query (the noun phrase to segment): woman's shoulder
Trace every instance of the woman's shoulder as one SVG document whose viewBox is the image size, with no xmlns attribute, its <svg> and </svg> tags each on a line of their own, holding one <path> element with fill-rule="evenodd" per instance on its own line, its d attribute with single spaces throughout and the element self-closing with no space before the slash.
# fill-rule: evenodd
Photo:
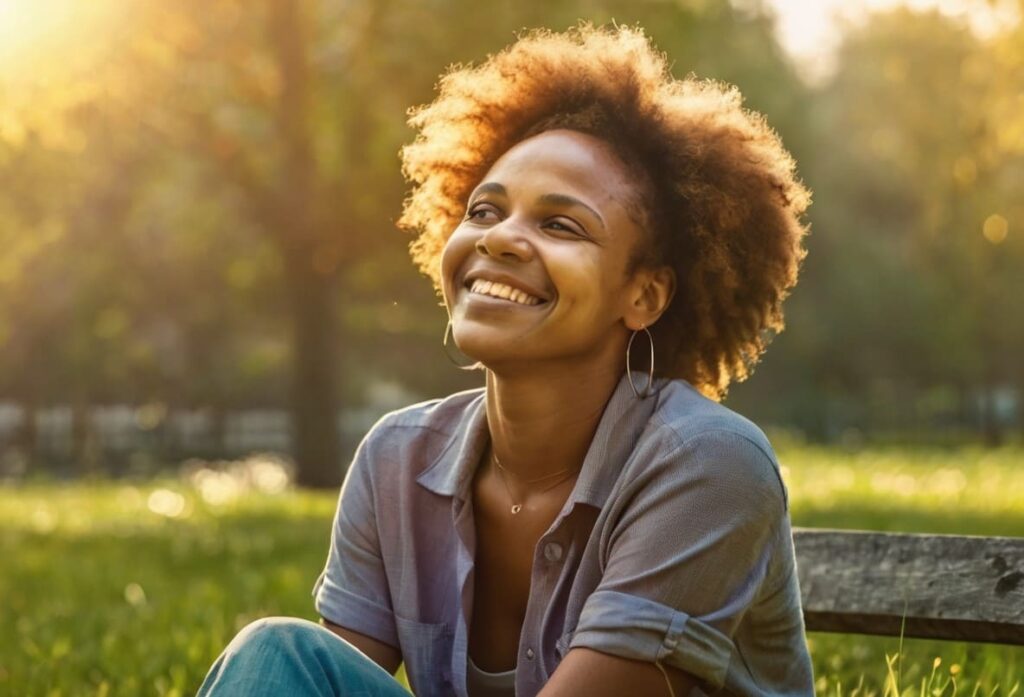
<svg viewBox="0 0 1024 697">
<path fill-rule="evenodd" d="M 742 437 L 767 450 L 771 448 L 765 432 L 748 418 L 720 403 L 706 397 L 684 380 L 676 379 L 667 382 L 658 394 L 658 403 L 651 418 L 657 426 L 674 434 L 679 441 L 683 442 L 702 437 L 712 437 L 717 433 L 727 433 Z"/>
<path fill-rule="evenodd" d="M 368 435 L 393 435 L 392 431 L 429 431 L 450 434 L 455 433 L 482 401 L 484 393 L 483 387 L 454 393 L 444 398 L 435 398 L 416 403 L 384 414 L 372 427 Z"/>
<path fill-rule="evenodd" d="M 783 499 L 787 499 L 777 457 L 764 431 L 751 420 L 720 403 L 706 397 L 684 380 L 670 380 L 659 393 L 659 401 L 651 420 L 649 434 L 663 444 L 664 449 L 676 452 L 680 456 L 670 459 L 693 467 L 699 464 L 707 467 L 719 476 L 756 480 L 780 488 Z"/>
<path fill-rule="evenodd" d="M 387 477 L 396 473 L 388 463 L 392 463 L 407 473 L 415 473 L 429 465 L 439 454 L 443 452 L 482 408 L 483 388 L 455 393 L 443 398 L 430 399 L 389 412 L 380 417 L 367 433 L 359 447 L 361 458 L 374 461 L 374 477 Z"/>
</svg>

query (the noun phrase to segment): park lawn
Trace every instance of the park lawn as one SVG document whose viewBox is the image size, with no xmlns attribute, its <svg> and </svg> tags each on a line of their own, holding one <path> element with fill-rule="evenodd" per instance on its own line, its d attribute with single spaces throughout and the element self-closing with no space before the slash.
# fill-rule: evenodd
<svg viewBox="0 0 1024 697">
<path fill-rule="evenodd" d="M 855 453 L 807 447 L 779 447 L 778 455 L 790 493 L 793 524 L 808 527 L 1024 537 L 1024 448 L 962 448 L 954 450 L 894 448 L 870 449 Z M 900 694 L 926 695 L 935 694 L 989 695 L 1021 695 L 1024 685 L 1024 647 L 904 639 L 902 655 Z M 887 656 L 897 656 L 901 644 L 898 639 L 816 633 L 809 636 L 819 695 L 886 693 Z M 944 691 L 934 694 L 933 689 L 944 686 Z M 922 690 L 922 679 L 931 687 Z M 863 676 L 863 688 L 856 690 Z"/>
<path fill-rule="evenodd" d="M 316 619 L 309 592 L 324 562 L 337 494 L 300 492 L 232 494 L 231 487 L 215 489 L 194 486 L 194 478 L 140 482 L 34 483 L 0 486 L 0 695 L 193 695 L 210 663 L 239 628 L 262 615 L 286 615 Z M 1024 449 L 978 450 L 873 449 L 854 454 L 800 446 L 779 447 L 795 525 L 886 530 L 1024 536 Z M 902 647 L 901 695 L 1010 695 L 1024 678 L 1024 648 L 906 640 Z M 899 640 L 815 634 L 809 638 L 820 695 L 882 695 Z"/>
</svg>

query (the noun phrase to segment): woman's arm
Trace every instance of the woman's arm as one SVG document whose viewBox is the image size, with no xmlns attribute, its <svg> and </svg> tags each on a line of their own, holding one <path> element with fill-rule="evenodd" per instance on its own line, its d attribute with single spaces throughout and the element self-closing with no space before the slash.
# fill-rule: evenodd
<svg viewBox="0 0 1024 697">
<path fill-rule="evenodd" d="M 321 617 L 320 623 L 366 655 L 390 674 L 395 675 L 402 660 L 401 652 L 396 648 L 360 633 L 346 629 Z"/>
<path fill-rule="evenodd" d="M 664 676 L 656 665 L 649 662 L 627 659 L 586 648 L 574 648 L 568 652 L 537 697 L 572 697 L 583 694 L 593 697 L 618 697 L 625 694 L 660 695 L 667 697 L 686 697 L 697 682 L 686 673 L 673 667 L 666 667 Z M 671 683 L 671 691 L 666 682 L 666 675 Z"/>
<path fill-rule="evenodd" d="M 711 693 L 724 687 L 736 648 L 733 637 L 747 610 L 756 603 L 768 574 L 778 532 L 786 518 L 786 496 L 772 456 L 758 442 L 731 430 L 708 431 L 689 437 L 668 450 L 653 439 L 647 447 L 658 450 L 642 477 L 637 477 L 623 496 L 607 504 L 617 527 L 609 533 L 601 582 L 587 599 L 569 643 L 570 649 L 543 690 L 544 697 L 560 697 L 571 694 L 634 694 L 671 695 L 659 667 L 664 667 L 676 697 L 685 697 L 696 683 Z M 783 620 L 795 615 L 787 611 Z"/>
<path fill-rule="evenodd" d="M 323 626 L 356 648 L 388 672 L 394 674 L 402 660 L 394 621 L 376 521 L 373 485 L 371 479 L 372 463 L 381 461 L 375 450 L 381 430 L 379 422 L 361 442 L 342 486 L 334 522 L 326 567 L 314 587 L 315 604 Z"/>
</svg>

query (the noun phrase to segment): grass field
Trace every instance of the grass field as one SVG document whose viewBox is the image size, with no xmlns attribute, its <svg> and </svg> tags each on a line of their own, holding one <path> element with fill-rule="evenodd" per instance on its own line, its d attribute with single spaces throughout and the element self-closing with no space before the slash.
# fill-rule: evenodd
<svg viewBox="0 0 1024 697">
<path fill-rule="evenodd" d="M 315 618 L 309 591 L 324 562 L 336 496 L 282 490 L 272 471 L 232 476 L 201 469 L 186 477 L 147 482 L 34 483 L 0 486 L 0 695 L 192 695 L 210 663 L 239 627 L 260 616 L 286 615 Z M 883 530 L 1024 536 L 1024 449 L 982 450 L 867 450 L 856 454 L 794 446 L 780 447 L 795 525 Z M 906 640 L 898 658 L 899 640 L 816 634 L 809 636 L 819 695 L 896 695 L 889 675 L 900 675 L 899 695 L 1011 697 L 1024 681 L 1024 648 Z"/>
</svg>

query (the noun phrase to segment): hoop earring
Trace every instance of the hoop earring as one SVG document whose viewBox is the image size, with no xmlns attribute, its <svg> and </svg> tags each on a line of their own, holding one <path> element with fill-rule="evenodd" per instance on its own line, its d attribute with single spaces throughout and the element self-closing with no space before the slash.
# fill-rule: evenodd
<svg viewBox="0 0 1024 697">
<path fill-rule="evenodd" d="M 444 353 L 451 363 L 461 370 L 474 370 L 479 366 L 479 362 L 475 362 L 468 364 L 459 363 L 452 355 L 449 345 L 449 338 L 452 334 L 452 322 L 450 316 L 445 329 L 442 344 Z M 455 344 L 453 338 L 451 343 Z"/>
<path fill-rule="evenodd" d="M 642 394 L 637 389 L 632 378 L 631 363 L 631 348 L 634 340 L 640 330 L 634 330 L 627 345 L 626 358 L 626 374 L 635 397 L 638 399 L 645 399 L 653 394 L 652 390 L 654 374 L 654 349 L 653 338 L 650 332 L 647 328 L 642 326 L 641 328 L 647 335 L 650 347 L 650 360 L 647 384 Z"/>
</svg>

